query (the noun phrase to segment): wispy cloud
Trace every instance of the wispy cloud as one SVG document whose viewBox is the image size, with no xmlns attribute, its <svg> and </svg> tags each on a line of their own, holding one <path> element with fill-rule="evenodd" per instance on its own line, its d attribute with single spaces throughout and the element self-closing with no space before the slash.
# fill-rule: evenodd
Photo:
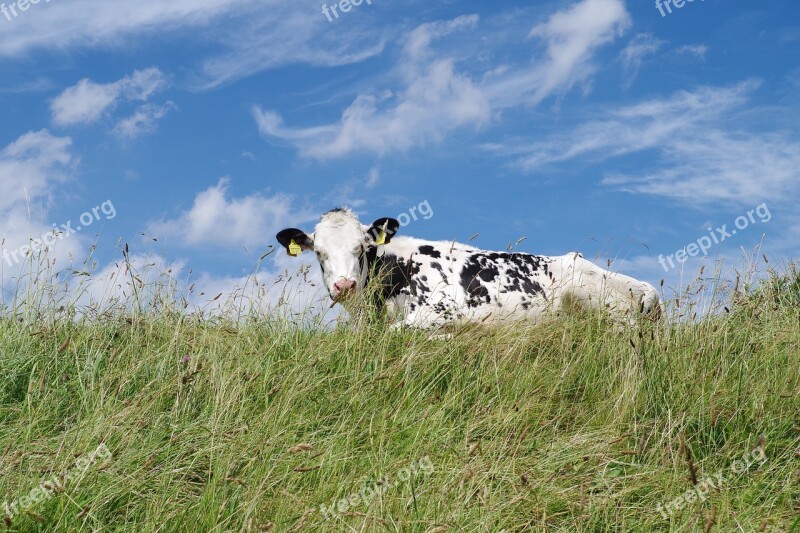
<svg viewBox="0 0 800 533">
<path fill-rule="evenodd" d="M 173 0 L 169 2 L 158 0 L 141 0 L 134 2 L 108 2 L 104 0 L 85 0 L 78 2 L 54 2 L 43 4 L 15 19 L 12 24 L 5 24 L 0 36 L 0 56 L 12 57 L 38 50 L 61 51 L 72 48 L 109 48 L 120 47 L 128 43 L 130 38 L 147 34 L 175 32 L 182 28 L 204 26 L 233 12 L 241 12 L 252 8 L 259 3 L 255 0 Z"/>
<path fill-rule="evenodd" d="M 380 169 L 377 167 L 373 167 L 368 171 L 367 179 L 365 184 L 366 188 L 371 189 L 375 188 L 379 184 L 380 180 Z"/>
<path fill-rule="evenodd" d="M 208 245 L 231 247 L 245 246 L 252 247 L 265 247 L 276 232 L 286 226 L 307 222 L 316 219 L 316 214 L 302 208 L 295 208 L 291 197 L 281 194 L 267 196 L 257 193 L 238 198 L 231 198 L 228 192 L 230 182 L 229 178 L 223 178 L 215 185 L 197 194 L 191 208 L 179 214 L 176 218 L 153 222 L 149 226 L 149 232 L 158 237 L 171 239 L 173 245 L 193 247 Z"/>
<path fill-rule="evenodd" d="M 577 83 L 584 81 L 595 71 L 592 59 L 596 50 L 622 34 L 631 22 L 622 0 L 583 0 L 569 8 L 555 13 L 531 30 L 529 38 L 544 48 L 542 56 L 535 64 L 490 71 L 479 83 L 452 58 L 445 57 L 434 49 L 433 43 L 455 32 L 478 29 L 478 15 L 462 16 L 452 20 L 422 24 L 405 36 L 401 59 L 388 78 L 401 80 L 401 87 L 359 94 L 337 123 L 297 128 L 286 126 L 281 115 L 276 111 L 256 106 L 253 111 L 259 130 L 266 138 L 287 142 L 298 150 L 303 157 L 330 159 L 361 152 L 383 155 L 441 141 L 454 131 L 466 128 L 479 129 L 488 124 L 494 113 L 506 107 L 536 104 L 551 95 L 568 91 Z"/>
<path fill-rule="evenodd" d="M 635 174 L 609 173 L 602 182 L 628 191 L 674 198 L 689 204 L 706 205 L 724 201 L 747 205 L 767 199 L 776 203 L 795 197 L 800 188 L 798 172 L 800 165 L 800 140 L 780 132 L 757 133 L 744 131 L 729 132 L 721 129 L 696 128 L 690 131 L 682 130 L 680 138 L 669 141 L 661 148 L 663 160 L 671 162 L 660 168 Z"/>
<path fill-rule="evenodd" d="M 684 45 L 676 49 L 675 52 L 679 54 L 692 55 L 700 59 L 704 59 L 708 51 L 708 46 L 701 44 L 694 44 L 692 45 Z"/>
<path fill-rule="evenodd" d="M 464 126 L 480 127 L 490 119 L 489 105 L 482 93 L 468 76 L 457 73 L 454 61 L 449 58 L 437 59 L 429 50 L 430 42 L 456 31 L 476 26 L 477 16 L 464 16 L 445 23 L 425 24 L 413 30 L 407 38 L 402 61 L 398 70 L 405 86 L 396 94 L 390 91 L 362 94 L 345 110 L 339 123 L 307 128 L 291 128 L 285 126 L 278 112 L 255 107 L 253 113 L 261 133 L 268 138 L 275 138 L 290 142 L 305 156 L 320 159 L 328 159 L 362 151 L 384 154 L 395 151 L 403 151 L 415 146 L 438 141 L 449 131 Z"/>
<path fill-rule="evenodd" d="M 100 119 L 121 101 L 146 101 L 153 95 L 165 89 L 168 84 L 166 77 L 158 68 L 150 68 L 134 71 L 132 74 L 114 82 L 104 84 L 96 83 L 89 79 L 82 79 L 77 84 L 66 89 L 53 100 L 50 105 L 53 120 L 57 125 L 64 126 L 93 123 Z"/>
<path fill-rule="evenodd" d="M 122 138 L 128 139 L 132 139 L 155 130 L 157 122 L 167 114 L 170 110 L 175 109 L 175 105 L 171 101 L 163 105 L 151 104 L 146 104 L 141 106 L 130 116 L 121 120 L 113 129 L 114 134 Z"/>
<path fill-rule="evenodd" d="M 2 86 L 0 86 L 0 94 L 26 94 L 43 92 L 51 90 L 55 88 L 54 82 L 48 78 L 43 76 L 39 76 L 35 78 L 26 77 L 22 79 L 5 79 Z"/>
<path fill-rule="evenodd" d="M 693 205 L 714 203 L 723 200 L 745 205 L 766 200 L 781 202 L 799 190 L 798 169 L 800 165 L 800 139 L 786 131 L 755 131 L 738 126 L 737 117 L 753 111 L 744 105 L 760 85 L 757 81 L 747 81 L 732 87 L 702 87 L 692 91 L 680 91 L 668 98 L 650 100 L 609 111 L 604 119 L 591 121 L 576 126 L 571 133 L 532 143 L 509 146 L 494 145 L 489 148 L 498 153 L 512 157 L 521 169 L 531 172 L 549 168 L 559 163 L 576 160 L 596 163 L 633 153 L 650 152 L 652 164 L 636 173 L 608 172 L 603 180 L 604 184 L 635 193 L 650 194 L 677 199 Z"/>
<path fill-rule="evenodd" d="M 60 53 L 84 49 L 115 50 L 140 43 L 156 34 L 160 40 L 195 40 L 203 43 L 204 57 L 198 57 L 194 74 L 189 74 L 193 86 L 200 89 L 209 89 L 269 69 L 296 63 L 304 63 L 319 66 L 332 66 L 350 64 L 380 54 L 389 28 L 373 28 L 369 11 L 350 18 L 347 25 L 333 28 L 319 10 L 319 4 L 308 0 L 169 0 L 139 0 L 135 2 L 109 2 L 105 0 L 82 0 L 81 1 L 42 3 L 37 9 L 15 19 L 12 24 L 5 24 L 0 35 L 0 58 L 11 59 L 41 51 Z M 203 33 L 186 31 L 203 27 Z"/>
<path fill-rule="evenodd" d="M 510 107 L 522 103 L 537 104 L 549 96 L 571 90 L 575 85 L 586 81 L 595 73 L 597 68 L 592 61 L 597 50 L 623 34 L 632 22 L 622 0 L 584 0 L 564 10 L 554 13 L 546 22 L 536 25 L 528 36 L 544 44 L 545 50 L 544 56 L 538 59 L 532 67 L 516 69 L 492 81 L 486 89 L 490 99 L 496 107 Z"/>
<path fill-rule="evenodd" d="M 203 90 L 212 89 L 259 72 L 297 63 L 321 67 L 333 67 L 357 63 L 378 55 L 384 50 L 387 38 L 393 31 L 391 26 L 375 27 L 369 11 L 362 11 L 349 18 L 346 25 L 332 26 L 319 10 L 320 4 L 306 1 L 292 2 L 268 0 L 256 9 L 251 10 L 243 17 L 234 18 L 228 26 L 235 26 L 235 31 L 213 32 L 210 37 L 219 42 L 222 50 L 203 60 L 198 73 L 191 83 L 195 88 Z"/>
<path fill-rule="evenodd" d="M 650 100 L 605 112 L 605 119 L 589 121 L 578 125 L 569 134 L 555 135 L 545 140 L 487 145 L 488 149 L 513 158 L 515 165 L 526 171 L 537 171 L 557 163 L 582 158 L 592 161 L 599 161 L 634 152 L 660 148 L 689 126 L 693 127 L 718 120 L 725 113 L 745 102 L 748 94 L 758 86 L 758 82 L 747 82 L 731 88 L 702 87 L 694 91 L 680 91 L 669 98 Z"/>
<path fill-rule="evenodd" d="M 633 83 L 638 75 L 639 70 L 645 58 L 649 55 L 655 54 L 665 43 L 665 41 L 658 39 L 651 34 L 643 33 L 636 35 L 623 50 L 620 55 L 624 70 L 624 79 L 623 86 L 630 87 Z"/>
</svg>

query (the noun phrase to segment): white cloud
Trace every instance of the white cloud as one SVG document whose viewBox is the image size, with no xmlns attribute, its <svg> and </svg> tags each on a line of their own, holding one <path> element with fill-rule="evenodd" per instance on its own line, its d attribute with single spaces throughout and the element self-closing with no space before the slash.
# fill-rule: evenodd
<svg viewBox="0 0 800 533">
<path fill-rule="evenodd" d="M 269 258 L 266 269 L 249 276 L 219 276 L 206 272 L 195 273 L 184 260 L 171 261 L 157 254 L 138 253 L 129 255 L 128 260 L 109 263 L 89 276 L 73 279 L 71 284 L 52 282 L 50 286 L 58 289 L 48 293 L 46 297 L 68 299 L 74 302 L 81 313 L 90 316 L 116 309 L 130 309 L 137 305 L 136 298 L 144 309 L 153 304 L 154 295 L 158 295 L 159 305 L 174 305 L 187 313 L 238 320 L 256 314 L 287 318 L 296 323 L 300 320 L 317 320 L 325 326 L 344 313 L 340 305 L 330 309 L 330 299 L 324 288 L 318 263 L 311 254 L 294 260 L 281 252 Z M 135 291 L 132 283 L 138 284 Z"/>
<path fill-rule="evenodd" d="M 0 151 L 0 240 L 3 249 L 13 253 L 29 243 L 31 238 L 37 238 L 53 230 L 46 220 L 56 186 L 70 179 L 77 161 L 71 152 L 71 139 L 67 137 L 57 137 L 44 130 L 26 133 Z M 82 242 L 78 235 L 58 241 L 57 252 L 53 257 L 64 257 L 78 249 Z M 8 269 L 20 263 L 5 258 L 4 268 Z"/>
<path fill-rule="evenodd" d="M 630 24 L 630 18 L 622 0 L 583 0 L 569 9 L 555 13 L 547 22 L 536 26 L 531 31 L 530 36 L 538 37 L 546 41 L 548 61 L 542 71 L 543 81 L 534 93 L 534 101 L 539 101 L 559 88 L 571 88 L 576 82 L 585 78 L 595 70 L 589 63 L 593 53 L 599 47 L 612 41 L 623 34 Z"/>
<path fill-rule="evenodd" d="M 140 0 L 133 2 L 110 2 L 106 0 L 72 0 L 68 2 L 42 2 L 14 19 L 12 24 L 5 24 L 0 35 L 0 57 L 14 59 L 34 51 L 42 50 L 59 53 L 76 49 L 124 49 L 146 37 L 157 36 L 160 42 L 187 37 L 202 41 L 204 50 L 211 50 L 210 55 L 200 61 L 194 82 L 198 88 L 211 88 L 265 70 L 299 62 L 322 66 L 333 66 L 353 63 L 378 54 L 382 51 L 387 28 L 375 28 L 369 11 L 353 14 L 346 23 L 334 28 L 321 13 L 320 4 L 307 0 Z"/>
<path fill-rule="evenodd" d="M 661 149 L 664 161 L 669 162 L 662 168 L 633 174 L 609 173 L 602 182 L 630 192 L 670 197 L 692 204 L 712 204 L 722 201 L 733 202 L 742 205 L 756 204 L 762 201 L 784 202 L 798 194 L 798 169 L 800 165 L 800 140 L 781 133 L 754 133 L 742 131 L 729 132 L 722 129 L 698 127 L 692 130 L 682 130 L 681 138 L 669 140 Z"/>
<path fill-rule="evenodd" d="M 681 54 L 686 54 L 693 55 L 701 59 L 705 59 L 706 54 L 708 51 L 708 47 L 705 45 L 685 45 L 676 49 L 676 53 Z"/>
<path fill-rule="evenodd" d="M 380 54 L 384 49 L 387 33 L 392 33 L 392 28 L 383 27 L 377 28 L 368 10 L 350 14 L 347 24 L 332 26 L 320 10 L 321 4 L 300 1 L 268 0 L 239 19 L 233 20 L 236 30 L 210 34 L 227 49 L 203 61 L 200 71 L 194 83 L 198 89 L 211 89 L 261 71 L 296 63 L 303 63 L 323 67 L 332 67 L 357 63 Z"/>
<path fill-rule="evenodd" d="M 555 13 L 545 22 L 537 25 L 531 30 L 529 37 L 536 38 L 545 45 L 545 55 L 529 68 L 514 70 L 493 80 L 486 90 L 492 103 L 498 107 L 509 107 L 524 103 L 535 105 L 551 95 L 568 91 L 577 84 L 588 80 L 596 70 L 592 60 L 597 50 L 623 34 L 632 23 L 622 0 L 583 0 L 569 8 Z"/>
<path fill-rule="evenodd" d="M 627 88 L 631 85 L 637 76 L 640 68 L 645 57 L 656 53 L 666 42 L 656 38 L 651 34 L 644 33 L 636 35 L 623 50 L 620 55 L 625 73 L 625 79 L 624 84 Z"/>
<path fill-rule="evenodd" d="M 377 167 L 373 167 L 368 171 L 367 179 L 365 184 L 366 188 L 371 189 L 376 187 L 380 181 L 380 169 Z"/>
<path fill-rule="evenodd" d="M 339 123 L 301 129 L 286 128 L 277 112 L 255 107 L 253 113 L 262 134 L 268 138 L 277 138 L 291 143 L 305 156 L 320 159 L 328 159 L 362 151 L 384 154 L 438 141 L 449 131 L 464 126 L 479 127 L 490 120 L 490 109 L 484 96 L 468 77 L 457 73 L 453 59 L 434 59 L 426 47 L 433 39 L 476 24 L 477 16 L 467 16 L 445 23 L 426 24 L 413 31 L 408 38 L 399 72 L 404 82 L 404 88 L 398 94 L 388 91 L 381 94 L 362 94 L 345 110 Z"/>
<path fill-rule="evenodd" d="M 80 80 L 77 84 L 66 89 L 51 102 L 51 109 L 53 121 L 60 126 L 66 126 L 78 124 L 89 124 L 95 122 L 101 118 L 121 100 L 147 101 L 151 96 L 165 89 L 168 84 L 165 75 L 157 68 L 151 68 L 135 71 L 131 74 L 113 83 L 99 84 L 87 79 Z"/>
<path fill-rule="evenodd" d="M 121 120 L 115 127 L 113 132 L 120 137 L 128 139 L 132 139 L 155 130 L 157 121 L 164 117 L 170 110 L 175 108 L 171 101 L 163 105 L 147 104 L 140 106 L 133 115 Z"/>
<path fill-rule="evenodd" d="M 62 182 L 69 178 L 71 167 L 75 161 L 70 149 L 72 141 L 69 137 L 55 137 L 46 130 L 26 133 L 0 151 L 0 214 L 20 204 L 24 204 L 26 199 L 49 198 L 49 189 L 53 184 Z"/>
<path fill-rule="evenodd" d="M 292 198 L 281 194 L 266 196 L 256 193 L 240 198 L 230 198 L 228 193 L 229 179 L 223 178 L 217 184 L 197 194 L 191 208 L 183 212 L 175 219 L 158 221 L 150 224 L 149 232 L 158 237 L 172 239 L 174 244 L 186 246 L 197 246 L 210 245 L 230 247 L 246 246 L 261 249 L 271 242 L 275 233 L 283 228 L 314 220 L 317 216 L 306 209 L 295 209 Z"/>
<path fill-rule="evenodd" d="M 688 127 L 719 119 L 725 113 L 745 102 L 747 93 L 753 90 L 757 84 L 750 82 L 730 88 L 719 88 L 703 87 L 693 92 L 680 91 L 668 99 L 656 99 L 609 111 L 605 120 L 595 120 L 578 125 L 571 133 L 528 144 L 489 146 L 493 151 L 517 157 L 516 164 L 527 171 L 538 170 L 545 166 L 582 157 L 597 161 L 633 152 L 661 147 Z"/>
<path fill-rule="evenodd" d="M 104 112 L 115 104 L 119 95 L 117 90 L 113 84 L 97 84 L 88 79 L 83 79 L 73 86 L 65 90 L 51 102 L 51 110 L 55 124 L 64 126 L 69 125 L 94 122 L 102 117 Z"/>
<path fill-rule="evenodd" d="M 256 4 L 256 0 L 173 0 L 169 2 L 158 0 L 140 0 L 136 2 L 109 2 L 102 0 L 84 0 L 80 1 L 41 3 L 17 17 L 0 32 L 0 55 L 8 57 L 17 56 L 35 49 L 61 50 L 74 47 L 122 47 L 129 37 L 149 33 L 164 33 L 182 28 L 204 26 L 233 10 L 244 11 Z"/>
<path fill-rule="evenodd" d="M 512 106 L 537 104 L 549 96 L 568 91 L 577 83 L 586 81 L 595 71 L 592 59 L 597 49 L 623 33 L 631 22 L 622 0 L 582 0 L 566 10 L 557 12 L 531 30 L 530 36 L 545 47 L 543 57 L 532 65 L 516 68 L 506 67 L 486 73 L 481 82 L 477 82 L 468 74 L 457 69 L 457 62 L 451 58 L 437 56 L 431 45 L 436 41 L 455 32 L 478 27 L 477 15 L 464 16 L 448 21 L 423 24 L 406 35 L 402 56 L 390 77 L 401 80 L 400 88 L 360 93 L 336 123 L 300 128 L 287 127 L 278 112 L 255 106 L 253 114 L 262 136 L 287 142 L 298 150 L 302 156 L 324 160 L 361 152 L 383 155 L 441 141 L 445 136 L 459 129 L 483 127 L 490 122 L 494 111 Z"/>
<path fill-rule="evenodd" d="M 252 276 L 216 276 L 206 273 L 199 274 L 189 301 L 193 309 L 204 309 L 207 313 L 231 317 L 240 312 L 252 308 L 259 311 L 296 319 L 297 314 L 306 317 L 324 316 L 324 324 L 334 320 L 342 314 L 341 306 L 330 309 L 331 300 L 324 286 L 318 261 L 312 254 L 304 255 L 299 258 L 289 258 L 282 249 L 272 256 L 269 268 Z M 213 299 L 221 294 L 218 300 Z"/>
<path fill-rule="evenodd" d="M 431 44 L 437 39 L 444 37 L 456 31 L 475 29 L 479 20 L 479 16 L 472 14 L 458 17 L 449 21 L 441 21 L 423 24 L 412 30 L 406 38 L 404 50 L 406 56 L 409 60 L 417 61 L 432 57 Z"/>
<path fill-rule="evenodd" d="M 590 121 L 579 125 L 570 133 L 526 145 L 489 147 L 496 152 L 513 157 L 517 166 L 527 171 L 538 171 L 563 162 L 582 159 L 594 163 L 633 153 L 652 152 L 653 171 L 645 169 L 635 173 L 607 173 L 602 183 L 631 192 L 657 195 L 681 200 L 691 204 L 709 204 L 723 200 L 745 205 L 755 205 L 766 199 L 781 203 L 798 192 L 797 170 L 800 166 L 800 140 L 786 132 L 755 132 L 739 127 L 736 118 L 754 110 L 744 108 L 750 96 L 759 86 L 758 82 L 748 81 L 729 88 L 702 87 L 693 91 L 680 91 L 668 98 L 650 100 L 608 112 L 605 119 Z"/>
</svg>

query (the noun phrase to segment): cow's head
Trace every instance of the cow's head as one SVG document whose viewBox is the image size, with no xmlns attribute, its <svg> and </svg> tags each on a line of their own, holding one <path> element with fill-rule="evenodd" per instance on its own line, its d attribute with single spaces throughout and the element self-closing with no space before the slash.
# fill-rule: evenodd
<svg viewBox="0 0 800 533">
<path fill-rule="evenodd" d="M 305 250 L 313 250 L 316 254 L 322 270 L 325 285 L 332 299 L 337 300 L 341 297 L 361 290 L 366 283 L 370 267 L 368 258 L 377 256 L 375 252 L 378 247 L 389 243 L 399 228 L 399 222 L 392 218 L 380 218 L 370 226 L 362 225 L 352 210 L 339 208 L 325 213 L 317 225 L 313 234 L 309 235 L 301 230 L 294 228 L 285 229 L 276 235 L 277 240 L 286 250 L 289 255 L 296 256 Z"/>
</svg>

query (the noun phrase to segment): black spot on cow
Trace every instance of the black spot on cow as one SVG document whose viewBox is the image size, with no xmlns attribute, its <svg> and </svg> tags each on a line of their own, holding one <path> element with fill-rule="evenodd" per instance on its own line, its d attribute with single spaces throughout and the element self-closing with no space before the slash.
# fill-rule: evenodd
<svg viewBox="0 0 800 533">
<path fill-rule="evenodd" d="M 541 285 L 537 282 L 527 278 L 522 280 L 522 291 L 526 294 L 543 294 L 544 291 Z"/>
<path fill-rule="evenodd" d="M 417 289 L 423 294 L 430 294 L 430 289 L 427 283 L 427 276 L 423 276 L 419 276 L 412 279 L 412 282 Z M 418 293 L 414 292 L 415 296 Z"/>
<path fill-rule="evenodd" d="M 481 282 L 480 280 L 489 281 L 497 275 L 497 268 L 491 267 L 485 272 L 480 260 L 481 256 L 472 256 L 466 263 L 461 271 L 460 280 L 462 286 L 468 295 L 467 305 L 471 307 L 476 307 L 484 303 L 490 303 L 490 295 L 488 290 Z"/>
<path fill-rule="evenodd" d="M 376 277 L 380 280 L 380 288 L 375 296 L 375 303 L 382 309 L 385 301 L 403 294 L 416 294 L 418 287 L 414 277 L 420 272 L 420 265 L 411 258 L 408 261 L 401 257 L 387 253 L 378 258 L 376 247 L 370 247 L 365 254 L 368 268 L 368 281 Z"/>
<path fill-rule="evenodd" d="M 495 280 L 499 274 L 499 270 L 494 266 L 484 266 L 480 271 L 478 275 L 483 281 L 487 282 L 491 282 Z"/>
<path fill-rule="evenodd" d="M 423 255 L 428 256 L 435 259 L 441 258 L 441 252 L 437 250 L 431 245 L 424 245 L 419 247 L 419 253 Z"/>
</svg>

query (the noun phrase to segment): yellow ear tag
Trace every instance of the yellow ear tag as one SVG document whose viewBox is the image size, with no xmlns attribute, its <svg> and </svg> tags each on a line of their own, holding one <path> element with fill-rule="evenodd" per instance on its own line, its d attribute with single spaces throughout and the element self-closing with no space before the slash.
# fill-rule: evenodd
<svg viewBox="0 0 800 533">
<path fill-rule="evenodd" d="M 295 257 L 300 254 L 302 250 L 301 246 L 297 244 L 294 240 L 291 240 L 289 245 L 288 247 L 288 251 L 289 255 Z"/>
<path fill-rule="evenodd" d="M 376 245 L 384 245 L 386 241 L 386 235 L 385 231 L 381 230 L 376 240 Z"/>
</svg>

